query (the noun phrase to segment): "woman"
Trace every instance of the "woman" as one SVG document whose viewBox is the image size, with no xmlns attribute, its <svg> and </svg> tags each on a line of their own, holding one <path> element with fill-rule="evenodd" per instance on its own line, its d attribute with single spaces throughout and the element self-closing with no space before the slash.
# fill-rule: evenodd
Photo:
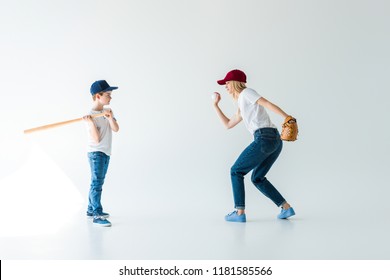
<svg viewBox="0 0 390 280">
<path fill-rule="evenodd" d="M 244 176 L 252 170 L 253 170 L 251 179 L 256 188 L 275 203 L 278 207 L 282 207 L 281 212 L 277 217 L 280 219 L 286 219 L 296 214 L 294 210 L 273 185 L 267 180 L 265 176 L 278 157 L 282 149 L 283 144 L 276 126 L 272 123 L 265 108 L 269 109 L 285 118 L 289 116 L 283 110 L 260 95 L 254 90 L 246 87 L 246 76 L 243 71 L 235 69 L 227 73 L 226 77 L 222 80 L 216 81 L 221 85 L 225 85 L 228 92 L 238 104 L 238 110 L 236 114 L 229 119 L 225 115 L 219 107 L 221 97 L 219 93 L 215 91 L 214 107 L 224 126 L 229 129 L 234 127 L 243 120 L 248 130 L 254 137 L 254 141 L 243 151 L 234 164 L 231 169 L 231 177 L 233 192 L 234 202 L 236 210 L 225 216 L 225 221 L 236 222 L 246 222 L 245 205 L 245 197 Z"/>
</svg>

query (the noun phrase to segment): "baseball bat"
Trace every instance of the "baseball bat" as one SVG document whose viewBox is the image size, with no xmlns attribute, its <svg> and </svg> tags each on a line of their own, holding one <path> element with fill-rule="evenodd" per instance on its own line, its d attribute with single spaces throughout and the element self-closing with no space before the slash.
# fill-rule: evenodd
<svg viewBox="0 0 390 280">
<path fill-rule="evenodd" d="M 24 134 L 28 134 L 30 133 L 39 131 L 53 128 L 69 124 L 81 121 L 84 119 L 82 118 L 76 118 L 78 119 L 74 119 L 61 122 L 54 123 L 46 125 L 28 129 L 24 130 Z M 104 111 L 103 113 L 95 114 L 91 115 L 92 118 L 100 117 L 105 115 Z"/>
</svg>

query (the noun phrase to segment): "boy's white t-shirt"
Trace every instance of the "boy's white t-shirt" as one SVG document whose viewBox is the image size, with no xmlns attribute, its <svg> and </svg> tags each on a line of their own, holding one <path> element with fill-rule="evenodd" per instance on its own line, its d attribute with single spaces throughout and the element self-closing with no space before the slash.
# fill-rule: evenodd
<svg viewBox="0 0 390 280">
<path fill-rule="evenodd" d="M 111 155 L 112 139 L 112 131 L 108 120 L 106 117 L 102 116 L 102 117 L 93 118 L 93 121 L 99 133 L 100 141 L 97 145 L 96 143 L 89 132 L 90 128 L 87 124 L 88 134 L 88 141 L 87 152 L 95 152 L 97 151 L 102 152 L 109 156 Z M 95 111 L 91 110 L 89 114 L 98 114 L 104 112 L 102 111 Z"/>
<path fill-rule="evenodd" d="M 266 109 L 262 106 L 256 103 L 261 97 L 255 90 L 249 88 L 245 88 L 240 94 L 238 100 L 238 104 L 242 118 L 247 128 L 252 135 L 255 131 L 261 128 L 268 127 L 277 128 L 271 121 Z"/>
</svg>

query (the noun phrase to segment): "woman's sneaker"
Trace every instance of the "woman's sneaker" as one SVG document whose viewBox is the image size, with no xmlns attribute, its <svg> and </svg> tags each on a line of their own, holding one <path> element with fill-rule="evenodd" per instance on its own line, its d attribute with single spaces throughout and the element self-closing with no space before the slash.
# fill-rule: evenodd
<svg viewBox="0 0 390 280">
<path fill-rule="evenodd" d="M 296 214 L 295 213 L 295 212 L 293 208 L 291 207 L 286 210 L 285 211 L 282 207 L 281 213 L 276 217 L 279 219 L 286 219 Z"/>
<path fill-rule="evenodd" d="M 232 212 L 225 216 L 225 220 L 229 222 L 240 222 L 245 223 L 246 221 L 246 215 L 244 214 L 238 215 L 237 211 L 236 210 Z"/>
<path fill-rule="evenodd" d="M 111 223 L 105 218 L 101 216 L 95 216 L 93 219 L 93 224 L 96 226 L 106 227 L 110 227 L 111 225 Z"/>
</svg>

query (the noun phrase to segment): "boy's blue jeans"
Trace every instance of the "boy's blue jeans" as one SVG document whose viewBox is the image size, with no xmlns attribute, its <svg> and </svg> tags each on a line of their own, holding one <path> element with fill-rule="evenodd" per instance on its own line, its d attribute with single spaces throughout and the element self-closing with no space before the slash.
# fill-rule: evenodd
<svg viewBox="0 0 390 280">
<path fill-rule="evenodd" d="M 101 199 L 102 189 L 107 171 L 110 159 L 111 158 L 102 152 L 89 152 L 88 155 L 91 171 L 91 184 L 89 194 L 89 202 L 88 206 L 87 211 L 95 216 L 97 216 L 103 213 L 103 208 L 101 204 Z"/>
<path fill-rule="evenodd" d="M 282 149 L 283 144 L 277 129 L 273 128 L 262 128 L 254 132 L 254 140 L 241 154 L 231 168 L 231 177 L 235 207 L 237 209 L 245 209 L 245 195 L 244 176 L 252 170 L 253 170 L 251 179 L 256 188 L 275 203 L 279 208 L 285 201 L 285 200 L 275 187 L 267 180 L 265 176 L 278 157 Z"/>
</svg>

